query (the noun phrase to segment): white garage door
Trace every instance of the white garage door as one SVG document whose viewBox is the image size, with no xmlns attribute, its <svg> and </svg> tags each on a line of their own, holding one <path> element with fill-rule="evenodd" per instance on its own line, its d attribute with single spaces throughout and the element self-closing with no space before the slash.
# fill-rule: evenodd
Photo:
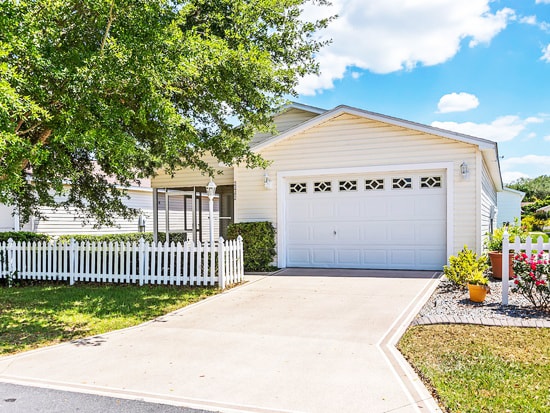
<svg viewBox="0 0 550 413">
<path fill-rule="evenodd" d="M 414 269 L 439 270 L 446 262 L 446 188 L 443 171 L 416 172 L 288 178 L 286 182 L 285 246 L 287 267 L 360 268 L 389 269 Z"/>
</svg>

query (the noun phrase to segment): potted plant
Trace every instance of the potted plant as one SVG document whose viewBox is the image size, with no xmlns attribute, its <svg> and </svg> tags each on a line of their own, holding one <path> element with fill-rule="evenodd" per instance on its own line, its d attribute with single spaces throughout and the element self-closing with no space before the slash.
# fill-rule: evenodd
<svg viewBox="0 0 550 413">
<path fill-rule="evenodd" d="M 465 245 L 461 251 L 455 256 L 449 257 L 449 265 L 444 265 L 444 273 L 447 279 L 456 285 L 465 288 L 470 278 L 479 272 L 483 275 L 484 271 L 488 269 L 487 258 L 484 256 L 479 257 L 475 252 L 471 250 Z"/>
<path fill-rule="evenodd" d="M 481 270 L 474 270 L 469 276 L 467 280 L 467 285 L 468 287 L 470 300 L 474 302 L 482 302 L 486 299 L 486 294 L 490 293 L 490 289 L 488 284 L 489 280 L 488 279 Z"/>
<path fill-rule="evenodd" d="M 508 230 L 509 237 L 509 241 L 513 242 L 518 235 L 523 243 L 527 239 L 528 233 L 524 227 L 520 226 L 518 221 L 516 218 L 514 225 L 503 226 L 494 230 L 493 233 L 488 235 L 485 241 L 485 248 L 487 249 L 489 258 L 491 263 L 492 276 L 497 279 L 502 279 L 502 247 L 504 236 L 504 232 Z M 510 252 L 509 261 L 509 275 L 511 279 L 514 274 L 512 265 L 514 252 Z"/>
</svg>

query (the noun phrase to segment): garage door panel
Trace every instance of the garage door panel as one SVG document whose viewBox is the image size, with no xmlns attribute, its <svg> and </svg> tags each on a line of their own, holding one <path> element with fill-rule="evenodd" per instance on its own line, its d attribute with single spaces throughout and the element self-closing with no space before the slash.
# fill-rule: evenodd
<svg viewBox="0 0 550 413">
<path fill-rule="evenodd" d="M 340 250 L 337 253 L 337 264 L 346 267 L 350 266 L 354 267 L 358 267 L 362 265 L 362 252 L 360 248 Z"/>
<path fill-rule="evenodd" d="M 347 219 L 361 219 L 362 216 L 361 211 L 361 206 L 359 202 L 358 203 L 356 198 L 355 200 L 350 200 L 347 202 L 337 203 L 336 209 L 336 213 L 335 217 L 336 219 L 340 218 Z"/>
<path fill-rule="evenodd" d="M 361 232 L 361 228 L 358 224 L 353 222 L 347 223 L 339 223 L 335 229 L 336 233 L 335 242 L 343 243 L 347 245 L 360 243 L 362 240 Z"/>
<path fill-rule="evenodd" d="M 333 202 L 332 203 L 330 199 L 326 200 L 319 199 L 318 202 L 311 204 L 311 218 L 315 219 L 324 218 L 331 218 L 336 216 L 335 211 L 335 206 Z"/>
<path fill-rule="evenodd" d="M 423 221 L 425 222 L 415 223 L 415 243 L 422 245 L 445 245 L 446 240 L 445 221 Z"/>
<path fill-rule="evenodd" d="M 414 211 L 414 216 L 416 219 L 441 220 L 445 220 L 446 217 L 445 200 L 441 195 L 428 195 L 430 196 L 423 195 L 422 197 L 411 200 L 411 205 L 414 205 L 414 208 L 410 208 Z"/>
<path fill-rule="evenodd" d="M 308 248 L 301 248 L 297 246 L 292 246 L 289 250 L 287 257 L 289 266 L 309 266 L 311 262 L 310 251 Z"/>
<path fill-rule="evenodd" d="M 319 265 L 326 266 L 330 267 L 336 264 L 335 256 L 336 258 L 336 253 L 335 249 L 331 248 L 314 248 L 312 252 L 312 263 L 315 265 Z"/>
<path fill-rule="evenodd" d="M 306 223 L 292 223 L 287 229 L 288 236 L 292 241 L 294 245 L 298 244 L 309 243 L 312 239 L 310 231 L 310 224 Z"/>
<path fill-rule="evenodd" d="M 311 225 L 312 241 L 315 243 L 319 243 L 334 244 L 335 238 L 335 233 L 334 235 L 335 228 L 335 224 L 330 222 L 329 223 L 325 222 L 322 222 L 315 225 Z"/>
<path fill-rule="evenodd" d="M 370 198 L 362 200 L 362 216 L 371 219 L 381 219 L 389 217 L 388 203 L 388 199 L 380 199 L 376 198 L 372 199 Z"/>
<path fill-rule="evenodd" d="M 302 267 L 404 269 L 440 269 L 446 261 L 446 230 L 447 226 L 446 189 L 442 179 L 433 187 L 422 186 L 422 178 L 431 174 L 415 172 L 383 173 L 371 177 L 368 185 L 366 176 L 342 176 L 299 178 L 300 182 L 307 183 L 307 190 L 285 192 L 285 219 L 286 265 Z M 397 176 L 411 177 L 411 188 L 393 188 L 392 179 Z M 352 189 L 340 186 L 340 181 L 357 183 Z M 326 185 L 322 188 L 315 183 L 331 181 L 332 185 Z M 440 170 L 433 175 L 444 176 Z M 371 185 L 383 181 L 383 185 Z"/>
<path fill-rule="evenodd" d="M 393 243 L 400 244 L 406 244 L 413 245 L 415 242 L 415 234 L 416 226 L 414 222 L 399 220 L 401 221 L 397 221 L 387 222 L 387 226 L 389 231 L 389 241 Z"/>
<path fill-rule="evenodd" d="M 364 263 L 367 268 L 387 268 L 389 263 L 388 256 L 388 250 L 384 249 L 366 249 L 363 251 Z"/>
</svg>

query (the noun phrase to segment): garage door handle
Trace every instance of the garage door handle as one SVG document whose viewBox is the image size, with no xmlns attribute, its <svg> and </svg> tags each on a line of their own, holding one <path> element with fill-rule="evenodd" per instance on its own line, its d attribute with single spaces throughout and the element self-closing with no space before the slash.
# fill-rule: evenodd
<svg viewBox="0 0 550 413">
<path fill-rule="evenodd" d="M 335 236 L 337 232 L 334 230 L 333 233 Z"/>
</svg>

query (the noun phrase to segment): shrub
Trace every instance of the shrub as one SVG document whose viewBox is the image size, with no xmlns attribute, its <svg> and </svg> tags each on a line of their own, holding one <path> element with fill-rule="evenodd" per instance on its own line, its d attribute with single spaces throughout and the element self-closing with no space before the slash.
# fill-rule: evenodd
<svg viewBox="0 0 550 413">
<path fill-rule="evenodd" d="M 45 241 L 50 241 L 50 236 L 46 234 L 22 231 L 13 231 L 11 232 L 0 232 L 0 242 L 7 242 L 10 238 L 17 242 L 29 242 L 38 241 L 36 242 Z"/>
<path fill-rule="evenodd" d="M 444 273 L 448 280 L 457 285 L 463 287 L 465 287 L 471 277 L 472 281 L 475 277 L 479 277 L 479 273 L 483 274 L 484 271 L 488 269 L 487 259 L 484 256 L 480 257 L 466 246 L 455 256 L 451 256 L 449 259 L 450 264 L 444 266 Z"/>
<path fill-rule="evenodd" d="M 275 247 L 275 230 L 271 222 L 264 221 L 262 222 L 252 222 L 231 224 L 228 228 L 228 239 L 235 239 L 240 235 L 243 239 L 244 267 L 246 271 L 269 271 L 273 269 L 272 263 L 276 254 Z"/>
<path fill-rule="evenodd" d="M 547 256 L 542 252 L 530 255 L 524 252 L 515 255 L 513 263 L 514 275 L 514 283 L 512 291 L 517 292 L 525 297 L 536 308 L 544 310 L 550 310 L 550 263 Z"/>
<path fill-rule="evenodd" d="M 73 239 L 79 243 L 86 242 L 138 242 L 142 238 L 147 242 L 153 242 L 153 233 L 149 232 L 136 232 L 132 233 L 102 234 L 98 235 L 88 234 L 67 234 L 59 236 L 59 241 L 63 242 L 67 242 Z M 183 243 L 186 239 L 186 233 L 170 233 L 170 241 L 175 243 L 179 242 Z M 158 241 L 165 242 L 166 238 L 166 234 L 163 232 L 158 232 Z"/>
<path fill-rule="evenodd" d="M 509 235 L 509 241 L 514 243 L 516 236 L 519 236 L 522 243 L 526 241 L 528 235 L 528 231 L 524 225 L 519 225 L 519 221 L 516 219 L 514 225 L 511 225 L 500 227 L 494 230 L 492 234 L 487 234 L 485 241 L 485 248 L 489 251 L 502 252 L 502 245 L 504 237 L 504 232 L 507 231 Z"/>
</svg>

